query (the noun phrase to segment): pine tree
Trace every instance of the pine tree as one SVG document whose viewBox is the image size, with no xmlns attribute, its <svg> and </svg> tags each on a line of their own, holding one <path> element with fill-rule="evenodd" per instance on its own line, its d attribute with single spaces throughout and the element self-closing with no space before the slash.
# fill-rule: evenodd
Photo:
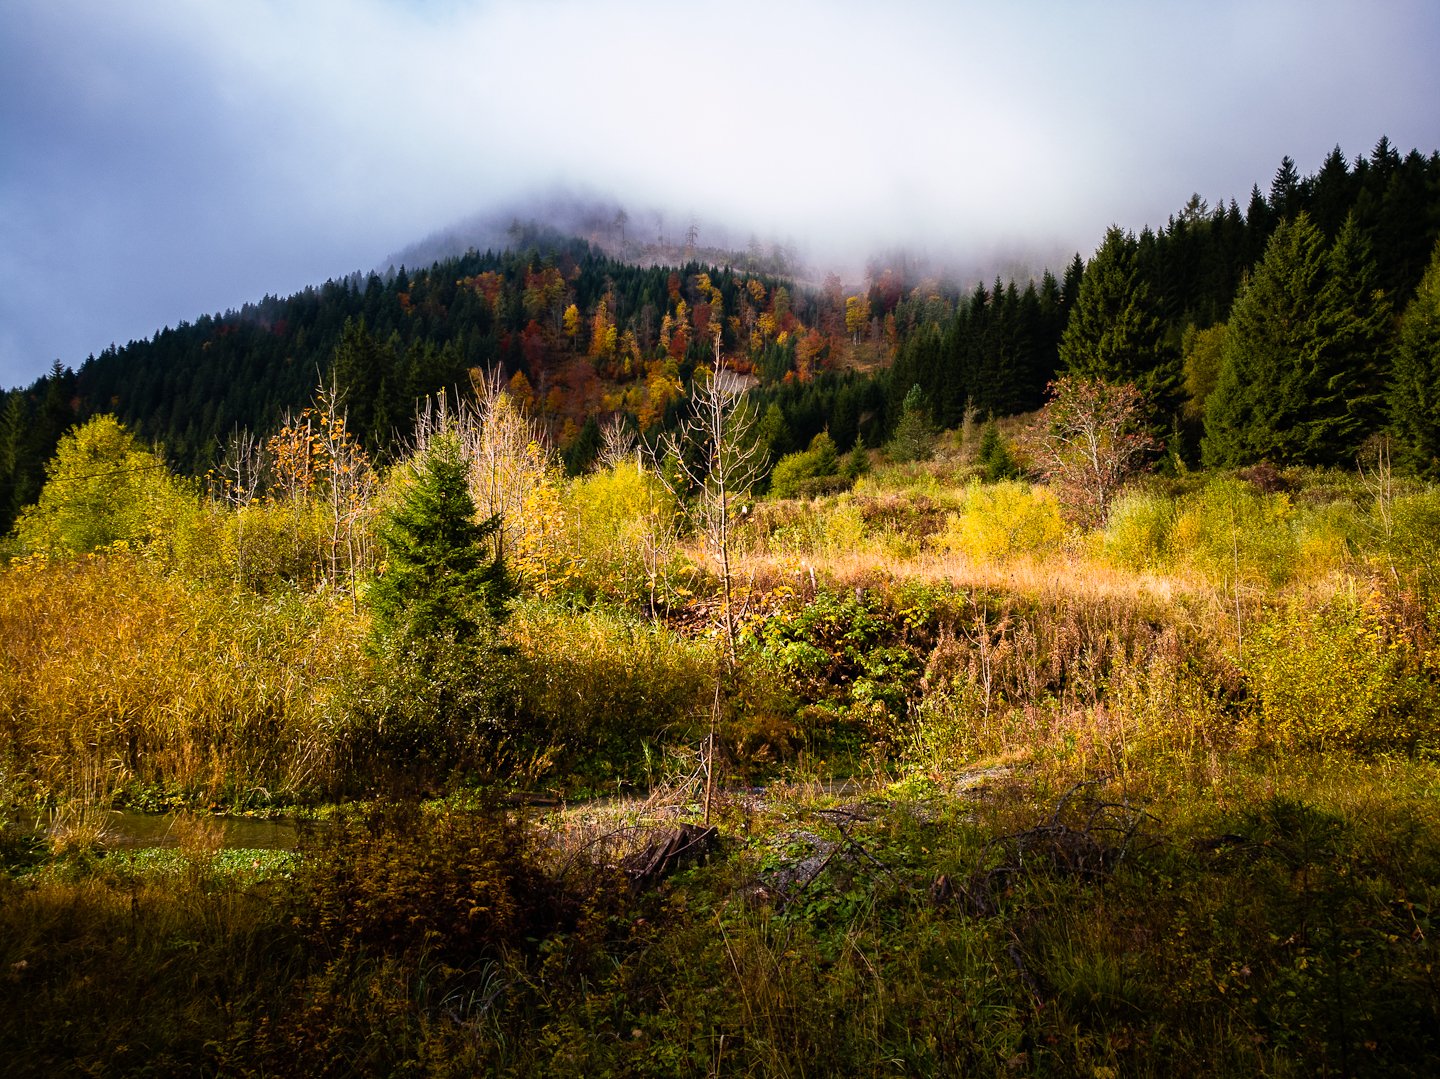
<svg viewBox="0 0 1440 1079">
<path fill-rule="evenodd" d="M 1440 475 L 1440 242 L 1437 242 L 1419 288 L 1402 316 L 1389 389 L 1389 416 L 1396 443 L 1397 456 L 1407 465 L 1430 476 Z"/>
<path fill-rule="evenodd" d="M 22 439 L 26 418 L 24 396 L 19 389 L 0 395 L 5 405 L 0 411 L 0 536 L 8 531 L 20 507 L 18 503 L 18 484 Z"/>
</svg>

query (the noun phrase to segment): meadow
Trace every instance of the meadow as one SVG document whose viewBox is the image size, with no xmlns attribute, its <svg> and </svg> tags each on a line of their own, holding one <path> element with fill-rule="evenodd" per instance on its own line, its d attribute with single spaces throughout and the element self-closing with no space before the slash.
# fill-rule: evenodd
<svg viewBox="0 0 1440 1079">
<path fill-rule="evenodd" d="M 375 523 L 407 496 L 398 468 L 341 491 L 342 437 L 320 461 L 323 481 L 250 500 L 173 485 L 132 494 L 145 510 L 105 543 L 80 552 L 23 518 L 0 578 L 0 791 L 16 819 L 52 814 L 48 835 L 7 827 L 0 878 L 0 1051 L 16 1074 L 803 1074 L 1190 1075 L 1433 1074 L 1440 1064 L 1440 997 L 1431 914 L 1440 892 L 1440 488 L 1391 472 L 1382 453 L 1354 470 L 1156 471 L 1129 481 L 1102 521 L 1080 523 L 1053 487 L 1014 477 L 988 481 L 977 429 L 941 434 L 927 459 L 900 463 L 874 450 L 858 476 L 807 498 L 740 498 L 723 555 L 683 525 L 672 489 L 629 454 L 572 480 L 550 462 L 501 400 L 474 433 L 472 490 L 482 514 L 503 506 L 503 546 L 516 585 L 478 667 L 451 651 L 434 660 L 449 685 L 485 687 L 473 714 L 416 690 L 404 650 L 376 640 L 367 590 L 386 557 Z M 217 811 L 325 817 L 294 856 L 220 850 L 209 816 Z M 117 805 L 179 813 L 177 852 L 107 850 L 104 809 Z M 689 856 L 639 874 L 647 849 L 682 823 L 715 827 Z"/>
</svg>

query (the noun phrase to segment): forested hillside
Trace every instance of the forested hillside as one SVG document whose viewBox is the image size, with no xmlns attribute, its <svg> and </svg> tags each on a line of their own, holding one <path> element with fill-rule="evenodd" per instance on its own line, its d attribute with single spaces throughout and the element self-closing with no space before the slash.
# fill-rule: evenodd
<svg viewBox="0 0 1440 1079">
<path fill-rule="evenodd" d="M 1391 427 L 1401 457 L 1415 468 L 1431 468 L 1438 452 L 1432 415 L 1436 372 L 1424 310 L 1405 318 L 1440 230 L 1440 154 L 1400 153 L 1383 137 L 1370 154 L 1350 162 L 1337 146 L 1316 174 L 1302 178 L 1286 156 L 1266 193 L 1255 186 L 1244 210 L 1234 198 L 1211 207 L 1197 194 L 1159 230 L 1110 228 L 1091 257 L 1033 279 L 960 286 L 875 261 L 863 288 L 849 289 L 834 275 L 818 290 L 758 271 L 702 265 L 634 265 L 538 226 L 512 230 L 513 249 L 347 278 L 179 325 L 91 357 L 73 371 L 57 361 L 49 375 L 6 396 L 0 415 L 0 529 L 39 494 L 45 463 L 65 429 L 95 414 L 113 413 L 185 472 L 198 475 L 218 462 L 237 430 L 270 433 L 325 385 L 340 391 L 353 433 L 380 460 L 408 433 L 416 399 L 443 389 L 468 389 L 474 372 L 499 374 L 577 472 L 589 463 L 599 444 L 599 420 L 619 414 L 641 433 L 664 427 L 685 395 L 695 363 L 710 359 L 717 334 L 726 365 L 755 379 L 762 405 L 773 404 L 771 457 L 802 448 L 826 428 L 842 453 L 860 439 L 872 446 L 890 436 L 915 385 L 930 422 L 952 428 L 969 415 L 1006 416 L 1038 408 L 1056 371 L 1137 384 L 1170 451 L 1193 463 L 1312 463 L 1346 460 L 1371 433 Z"/>
</svg>

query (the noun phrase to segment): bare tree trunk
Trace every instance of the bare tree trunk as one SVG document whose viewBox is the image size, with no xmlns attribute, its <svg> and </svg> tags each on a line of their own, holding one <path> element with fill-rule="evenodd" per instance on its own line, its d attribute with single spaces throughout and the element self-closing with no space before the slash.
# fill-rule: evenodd
<svg viewBox="0 0 1440 1079">
<path fill-rule="evenodd" d="M 758 479 L 765 462 L 760 448 L 751 437 L 757 419 L 745 396 L 745 387 L 740 377 L 723 366 L 719 335 L 715 338 L 715 364 L 708 380 L 697 379 L 692 391 L 693 415 L 678 433 L 666 436 L 649 452 L 653 468 L 688 516 L 719 568 L 721 580 L 721 627 L 724 637 L 724 662 L 717 675 L 706 747 L 707 786 L 705 812 L 708 821 L 713 793 L 716 726 L 722 699 L 722 681 L 732 675 L 737 662 L 732 551 L 734 499 L 744 496 Z M 668 457 L 674 460 L 679 482 L 668 478 L 663 462 Z M 698 450 L 701 465 L 693 465 L 686 459 L 686 449 Z"/>
</svg>

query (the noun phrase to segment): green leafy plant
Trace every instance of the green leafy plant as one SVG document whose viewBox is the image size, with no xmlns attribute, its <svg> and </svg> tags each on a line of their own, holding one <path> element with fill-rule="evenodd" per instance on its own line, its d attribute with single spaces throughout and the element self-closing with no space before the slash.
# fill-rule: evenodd
<svg viewBox="0 0 1440 1079">
<path fill-rule="evenodd" d="M 1257 736 L 1266 742 L 1317 749 L 1347 749 L 1371 752 L 1408 751 L 1440 743 L 1440 701 L 1434 683 L 1424 676 L 1417 653 L 1374 599 L 1342 595 L 1315 606 L 1290 601 L 1254 631 L 1244 665 L 1254 693 Z"/>
</svg>

